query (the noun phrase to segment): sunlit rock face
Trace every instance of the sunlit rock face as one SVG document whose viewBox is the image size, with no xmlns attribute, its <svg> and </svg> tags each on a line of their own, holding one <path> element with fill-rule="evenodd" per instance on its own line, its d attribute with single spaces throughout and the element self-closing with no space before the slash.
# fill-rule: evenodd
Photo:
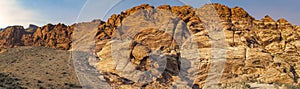
<svg viewBox="0 0 300 89">
<path fill-rule="evenodd" d="M 1 41 L 1 48 L 8 48 L 20 46 L 42 46 L 66 50 L 70 48 L 71 38 L 72 31 L 71 27 L 69 27 L 63 24 L 51 25 L 53 24 L 47 24 L 46 26 L 40 27 L 31 26 L 27 29 L 25 29 L 21 26 L 12 26 L 5 29 L 0 33 L 0 36 L 2 36 Z"/>
<path fill-rule="evenodd" d="M 214 69 L 213 60 L 215 50 L 224 50 L 224 65 L 219 83 L 220 87 L 242 88 L 247 87 L 244 82 L 250 82 L 288 84 L 299 85 L 300 64 L 299 60 L 300 44 L 300 27 L 292 24 L 283 18 L 276 20 L 267 15 L 261 19 L 255 19 L 242 8 L 238 7 L 231 8 L 221 4 L 207 4 L 200 8 L 196 8 L 189 6 L 172 6 L 166 5 L 155 7 L 147 4 L 143 4 L 117 14 L 112 15 L 106 22 L 96 20 L 91 22 L 74 24 L 70 26 L 59 24 L 54 25 L 50 24 L 40 27 L 32 25 L 26 29 L 21 26 L 11 26 L 0 30 L 0 52 L 5 52 L 7 48 L 11 48 L 21 46 L 41 46 L 65 50 L 72 49 L 72 46 L 79 47 L 84 47 L 85 44 L 81 44 L 76 41 L 82 39 L 79 37 L 85 37 L 83 33 L 90 33 L 80 29 L 92 24 L 96 29 L 94 35 L 86 36 L 86 38 L 95 38 L 91 40 L 86 40 L 90 45 L 91 41 L 95 45 L 94 50 L 100 60 L 95 63 L 95 67 L 102 72 L 110 85 L 115 88 L 140 88 L 142 87 L 150 89 L 157 88 L 168 88 L 187 83 L 180 81 L 189 78 L 192 84 L 187 86 L 189 88 L 202 88 L 207 87 L 205 83 L 209 75 L 210 69 Z M 150 72 L 144 80 L 140 82 L 139 78 L 143 77 L 145 72 Z M 212 42 L 224 41 L 222 47 L 218 47 L 218 45 Z M 213 31 L 222 32 L 223 36 L 219 36 L 212 33 Z M 181 73 L 192 74 L 187 77 L 182 77 Z M 77 30 L 79 34 L 72 34 Z M 78 45 L 71 45 L 72 41 Z M 190 49 L 181 49 L 185 47 L 190 47 Z M 129 76 L 137 76 L 134 78 Z"/>
<path fill-rule="evenodd" d="M 172 6 L 166 5 L 155 7 L 145 4 L 125 11 L 120 14 L 113 15 L 106 23 L 99 26 L 98 32 L 96 38 L 96 51 L 101 61 L 97 64 L 97 68 L 107 73 L 106 78 L 111 79 L 110 83 L 115 87 L 122 88 L 137 88 L 142 86 L 148 88 L 167 88 L 172 86 L 176 81 L 181 79 L 178 74 L 180 71 L 182 56 L 180 45 L 174 38 L 174 34 L 170 34 L 162 35 L 169 32 L 160 31 L 161 29 L 154 25 L 147 22 L 150 19 L 142 19 L 147 16 L 150 17 L 156 13 L 155 10 L 164 10 L 179 19 L 180 24 L 178 24 L 178 20 L 174 20 L 163 26 L 165 27 L 169 26 L 169 29 L 187 29 L 192 36 L 197 46 L 196 45 L 197 52 L 188 56 L 194 56 L 200 61 L 198 65 L 199 69 L 195 72 L 197 76 L 193 81 L 194 87 L 205 87 L 205 81 L 208 76 L 212 61 L 212 46 L 211 41 L 214 40 L 209 33 L 210 32 L 205 23 L 211 20 L 216 20 L 210 22 L 217 22 L 221 23 L 223 33 L 226 46 L 226 59 L 223 73 L 220 82 L 222 86 L 233 87 L 225 84 L 240 82 L 258 81 L 262 83 L 299 84 L 298 80 L 299 68 L 299 60 L 300 55 L 298 55 L 299 49 L 299 30 L 298 26 L 294 26 L 284 19 L 274 20 L 269 16 L 265 16 L 262 20 L 257 20 L 250 15 L 242 8 L 238 7 L 230 8 L 224 5 L 218 4 L 209 4 L 199 8 L 195 8 L 188 6 Z M 143 71 L 152 70 L 150 66 L 152 62 L 148 59 L 153 51 L 154 53 L 156 49 L 163 49 L 162 54 L 167 55 L 167 63 L 166 69 L 159 78 L 155 78 L 148 83 L 139 83 L 133 80 L 129 81 L 122 81 L 122 78 L 130 80 L 130 78 L 121 77 L 125 75 L 117 69 L 118 63 L 114 59 L 112 54 L 115 46 L 113 42 L 115 36 L 121 37 L 119 29 L 127 26 L 129 29 L 134 27 L 134 31 L 141 32 L 130 38 L 131 40 L 124 49 L 118 49 L 121 50 L 127 50 L 125 56 L 134 67 L 131 67 Z M 209 10 L 213 6 L 218 16 L 211 15 L 211 17 L 199 16 Z M 131 16 L 142 11 L 146 11 L 141 18 L 131 18 Z M 170 20 L 168 19 L 160 19 L 160 24 L 166 24 L 164 20 Z M 161 16 L 169 14 L 161 14 Z M 212 19 L 214 18 L 218 18 L 218 20 Z M 242 85 L 238 87 L 246 87 Z"/>
<path fill-rule="evenodd" d="M 86 33 L 84 29 L 88 29 L 89 28 L 84 28 L 82 27 L 87 27 L 90 25 L 96 24 L 96 26 L 97 26 L 103 23 L 103 22 L 99 20 L 95 20 L 91 22 L 89 22 L 77 23 L 70 26 L 65 25 L 60 23 L 55 25 L 51 24 L 48 24 L 44 26 L 40 27 L 34 25 L 30 25 L 27 29 L 22 26 L 10 26 L 0 31 L 0 48 L 2 49 L 15 47 L 22 46 L 40 46 L 53 48 L 63 50 L 68 50 L 72 48 L 71 45 L 72 41 L 73 31 L 74 29 L 78 29 L 83 30 L 82 33 Z M 75 38 L 76 40 L 76 37 L 81 36 L 76 34 Z"/>
</svg>

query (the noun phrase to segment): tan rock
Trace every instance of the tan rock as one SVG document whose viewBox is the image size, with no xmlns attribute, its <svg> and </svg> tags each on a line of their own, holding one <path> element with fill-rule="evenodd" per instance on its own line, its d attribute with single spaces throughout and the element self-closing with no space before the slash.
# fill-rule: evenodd
<svg viewBox="0 0 300 89">
<path fill-rule="evenodd" d="M 272 63 L 273 62 L 272 57 L 269 53 L 266 53 L 262 51 L 264 50 L 257 48 L 248 48 L 247 51 L 246 58 L 246 62 L 245 60 L 246 65 L 244 65 L 248 67 L 259 68 L 265 68 L 271 64 L 269 63 Z"/>
<path fill-rule="evenodd" d="M 267 15 L 261 20 L 264 22 L 276 22 L 268 15 Z"/>
<path fill-rule="evenodd" d="M 281 18 L 277 20 L 277 24 L 279 29 L 282 29 L 293 28 L 293 27 L 286 19 L 282 18 Z"/>
<path fill-rule="evenodd" d="M 296 46 L 292 45 L 288 43 L 288 44 L 285 45 L 285 50 L 283 50 L 287 53 L 297 53 L 297 49 Z"/>
<path fill-rule="evenodd" d="M 276 70 L 278 69 L 272 68 L 270 68 L 266 70 L 261 76 L 258 80 L 259 80 L 265 83 L 272 83 L 276 82 L 283 83 L 292 83 L 294 82 L 292 78 L 290 78 L 288 74 L 284 73 L 281 73 L 283 72 Z"/>
<path fill-rule="evenodd" d="M 213 56 L 226 59 L 224 68 L 221 80 L 221 86 L 227 86 L 233 88 L 237 88 L 225 84 L 235 82 L 249 82 L 258 81 L 264 83 L 276 83 L 299 84 L 300 64 L 299 59 L 300 43 L 299 38 L 300 30 L 299 26 L 292 26 L 289 22 L 284 19 L 280 19 L 275 22 L 269 15 L 260 20 L 256 20 L 251 16 L 242 8 L 238 7 L 230 8 L 224 5 L 218 4 L 207 4 L 198 9 L 187 6 L 172 6 L 166 5 L 155 8 L 147 4 L 134 7 L 118 14 L 112 15 L 106 23 L 97 20 L 96 32 L 89 33 L 83 31 L 81 32 L 90 34 L 95 33 L 95 51 L 100 60 L 96 65 L 97 69 L 106 74 L 106 77 L 114 88 L 136 89 L 144 85 L 148 89 L 159 88 L 169 88 L 172 84 L 176 84 L 175 80 L 184 80 L 185 78 L 178 77 L 179 68 L 183 68 L 185 72 L 193 74 L 192 76 L 195 86 L 204 87 L 209 70 L 215 68 L 212 61 Z M 90 23 L 81 23 L 68 26 L 61 24 L 54 25 L 48 24 L 42 27 L 37 27 L 33 26 L 27 30 L 20 26 L 12 26 L 0 31 L 0 46 L 1 50 L 8 48 L 20 46 L 42 46 L 66 50 L 70 49 L 71 45 L 75 47 L 82 47 L 90 52 L 90 47 L 85 46 L 79 42 L 72 41 L 80 45 L 75 45 L 71 44 L 72 40 L 83 40 L 86 38 L 94 38 L 90 36 L 82 38 L 80 34 L 74 34 L 74 29 L 83 28 Z M 162 63 L 166 60 L 166 67 L 163 72 L 157 78 L 149 79 L 154 82 L 143 83 L 141 82 L 136 82 L 142 75 L 145 70 L 155 74 L 148 76 L 154 76 L 161 73 L 155 69 L 163 66 L 158 63 Z M 214 40 L 224 40 L 227 47 L 220 47 L 213 50 L 212 46 L 217 44 L 210 43 Z M 225 36 L 221 38 L 214 39 L 214 34 L 209 33 L 211 29 L 218 31 L 223 31 Z M 191 49 L 180 49 L 181 45 L 187 40 L 189 36 L 192 36 L 194 41 L 193 45 L 187 45 L 181 47 L 186 47 Z M 117 38 L 124 39 L 131 39 L 125 43 L 116 41 Z M 86 40 L 85 44 L 93 44 L 94 40 Z M 215 55 L 213 54 L 226 51 L 226 54 Z M 128 76 L 137 76 L 139 77 L 128 78 Z M 128 82 L 123 80 L 129 80 L 135 82 Z M 214 10 L 217 12 L 208 12 Z M 183 60 L 188 62 L 184 64 Z M 217 28 L 218 26 L 223 28 Z"/>
<path fill-rule="evenodd" d="M 293 28 L 289 26 L 287 21 L 280 19 L 275 22 L 269 15 L 260 20 L 256 20 L 240 7 L 230 8 L 226 6 L 218 4 L 209 5 L 209 4 L 199 9 L 193 9 L 189 6 L 176 6 L 170 7 L 169 5 L 157 7 L 162 10 L 170 11 L 187 24 L 181 23 L 177 26 L 173 24 L 167 25 L 165 29 L 169 29 L 173 27 L 188 28 L 192 33 L 199 49 L 190 53 L 180 53 L 176 47 L 177 41 L 173 42 L 171 39 L 173 34 L 164 34 L 164 32 L 160 31 L 156 28 L 144 29 L 146 28 L 135 28 L 141 32 L 134 36 L 134 45 L 131 45 L 132 54 L 132 58 L 149 60 L 147 58 L 147 53 L 155 52 L 155 49 L 161 49 L 163 54 L 165 54 L 168 61 L 166 70 L 170 71 L 161 77 L 167 81 L 168 81 L 167 86 L 172 79 L 179 80 L 182 78 L 178 78 L 174 72 L 178 72 L 178 63 L 176 58 L 181 54 L 182 57 L 187 58 L 196 59 L 200 61 L 199 64 L 195 63 L 189 64 L 200 68 L 199 71 L 194 71 L 190 69 L 185 69 L 189 73 L 193 73 L 198 74 L 195 79 L 194 83 L 202 87 L 204 86 L 211 64 L 211 59 L 213 54 L 211 41 L 214 40 L 209 34 L 205 27 L 209 27 L 204 22 L 218 22 L 222 23 L 223 30 L 225 35 L 224 39 L 228 47 L 226 50 L 226 60 L 223 73 L 222 82 L 226 82 L 257 81 L 265 83 L 286 83 L 295 84 L 295 80 L 288 76 L 292 76 L 295 74 L 289 70 L 295 68 L 295 73 L 299 73 L 299 55 L 297 55 L 299 49 L 298 40 L 298 35 L 300 31 L 296 30 L 292 30 Z M 114 22 L 110 22 L 105 26 L 100 26 L 102 31 L 99 34 L 99 39 L 110 39 L 110 33 L 117 29 L 112 26 L 117 26 Z M 213 15 L 213 13 L 208 13 L 211 15 L 195 16 L 210 10 L 209 6 L 214 6 L 219 15 Z M 112 18 L 124 18 L 130 14 L 121 13 L 122 17 L 114 16 Z M 143 65 L 142 61 L 140 66 L 151 65 L 149 61 L 145 61 Z M 160 84 L 153 83 L 154 85 L 149 84 L 148 88 L 158 88 L 153 86 Z M 125 26 L 134 27 L 140 24 L 128 24 Z M 131 10 L 143 9 L 146 5 Z M 155 27 L 152 23 L 148 23 L 149 26 Z M 151 69 L 151 66 L 144 69 L 147 70 Z M 166 78 L 172 74 L 173 78 Z M 156 36 L 152 36 L 148 34 L 156 34 Z M 150 48 L 147 52 L 143 50 Z M 216 49 L 221 51 L 226 49 Z M 125 20 L 125 22 L 132 21 L 130 20 Z M 162 25 L 166 23 L 163 20 Z M 146 23 L 145 21 L 141 20 L 141 22 Z M 114 19 L 118 24 L 118 20 Z M 103 30 L 111 30 L 106 32 Z M 197 55 L 195 57 L 191 54 Z M 186 67 L 185 65 L 180 67 Z M 189 52 L 185 50 L 184 52 Z M 294 67 L 290 67 L 294 65 Z M 160 19 L 165 20 L 167 19 Z"/>
<path fill-rule="evenodd" d="M 273 55 L 278 54 L 284 53 L 283 52 L 285 44 L 282 42 L 278 43 L 280 42 L 274 42 L 270 44 L 266 46 L 265 45 L 265 49 Z"/>
<path fill-rule="evenodd" d="M 144 46 L 140 45 L 137 45 L 136 47 L 135 45 L 132 51 L 132 54 L 136 60 L 140 61 L 144 59 L 145 57 L 149 56 L 149 54 L 150 50 Z"/>
<path fill-rule="evenodd" d="M 234 21 L 240 21 L 247 22 L 244 24 L 246 24 L 252 21 L 253 20 L 255 19 L 247 13 L 243 8 L 237 7 L 235 7 L 231 9 L 231 13 L 232 15 L 231 20 Z"/>
<path fill-rule="evenodd" d="M 286 41 L 287 42 L 289 42 L 299 40 L 300 37 L 298 33 L 297 35 L 297 32 L 295 30 L 291 29 L 285 29 L 281 31 L 281 33 L 282 39 Z"/>
<path fill-rule="evenodd" d="M 279 31 L 273 30 L 258 30 L 257 29 L 256 34 L 258 38 L 258 42 L 262 45 L 264 46 L 269 44 L 273 42 L 279 42 L 281 39 L 281 35 Z"/>
</svg>

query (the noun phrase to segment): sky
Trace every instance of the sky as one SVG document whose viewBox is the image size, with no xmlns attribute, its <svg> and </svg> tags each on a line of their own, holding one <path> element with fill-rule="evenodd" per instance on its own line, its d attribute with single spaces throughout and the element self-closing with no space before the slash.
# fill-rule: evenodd
<svg viewBox="0 0 300 89">
<path fill-rule="evenodd" d="M 107 20 L 112 14 L 117 14 L 125 10 L 143 3 L 148 3 L 155 6 L 167 4 L 174 5 L 182 5 L 186 4 L 190 5 L 194 7 L 199 7 L 206 3 L 219 3 L 224 4 L 230 7 L 238 6 L 243 8 L 251 15 L 257 19 L 261 19 L 266 15 L 270 15 L 273 19 L 286 18 L 290 23 L 300 25 L 300 9 L 300 0 L 180 0 L 182 1 L 176 0 L 0 0 L 0 28 L 4 28 L 8 26 L 15 25 L 21 25 L 26 27 L 30 24 L 35 24 L 39 26 L 42 26 L 49 23 L 57 24 L 58 23 L 63 23 L 69 25 L 79 22 L 86 22 L 95 19 Z"/>
</svg>

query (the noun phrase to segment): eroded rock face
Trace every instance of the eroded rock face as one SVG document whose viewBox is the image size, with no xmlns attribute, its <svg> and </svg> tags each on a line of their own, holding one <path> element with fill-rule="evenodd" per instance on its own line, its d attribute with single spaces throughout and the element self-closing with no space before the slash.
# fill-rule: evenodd
<svg viewBox="0 0 300 89">
<path fill-rule="evenodd" d="M 177 33 L 181 33 L 185 31 L 188 31 L 187 28 L 182 28 L 181 26 L 185 26 L 183 21 L 173 16 L 168 11 L 160 9 L 155 9 L 151 8 L 138 12 L 134 12 L 138 15 L 129 16 L 125 19 L 123 19 L 122 26 L 117 28 L 112 28 L 119 30 L 110 35 L 112 36 L 109 42 L 105 44 L 105 45 L 99 53 L 97 53 L 101 61 L 97 64 L 97 68 L 101 71 L 106 73 L 105 77 L 112 79 L 111 84 L 118 84 L 117 88 L 125 87 L 121 85 L 128 82 L 125 81 L 121 82 L 120 78 L 125 78 L 132 81 L 131 87 L 140 87 L 146 85 L 150 88 L 157 87 L 157 83 L 161 88 L 168 88 L 174 80 L 170 77 L 178 75 L 179 69 L 179 65 L 178 60 L 179 56 L 178 47 L 177 43 L 181 40 L 185 38 L 185 36 L 179 36 L 183 38 L 176 39 L 173 35 L 182 35 Z M 131 22 L 139 20 L 142 24 Z M 168 15 L 167 18 L 158 15 Z M 177 23 L 170 23 L 169 19 L 170 20 Z M 144 15 L 150 17 L 145 19 Z M 162 21 L 159 24 L 155 21 Z M 118 75 L 118 76 L 111 75 L 111 73 Z M 146 77 L 148 76 L 154 76 L 152 77 Z"/>
<path fill-rule="evenodd" d="M 162 31 L 155 29 L 146 29 L 139 33 L 135 37 L 128 45 L 124 44 L 122 45 L 117 43 L 113 43 L 116 41 L 107 42 L 109 43 L 104 46 L 103 50 L 98 53 L 98 56 L 102 59 L 97 65 L 98 69 L 105 73 L 105 77 L 109 77 L 111 83 L 117 84 L 119 86 L 113 86 L 119 88 L 136 88 L 141 87 L 145 85 L 149 88 L 165 88 L 170 87 L 171 82 L 174 81 L 171 77 L 177 75 L 179 71 L 179 65 L 177 61 L 179 56 L 176 52 L 176 45 L 170 35 Z M 148 74 L 152 74 L 154 80 L 150 79 L 151 82 L 144 83 L 146 79 L 142 79 L 140 74 L 147 71 L 151 73 Z M 130 63 L 124 64 L 123 60 L 127 58 Z M 118 69 L 118 66 L 122 66 L 126 64 L 125 68 Z M 132 81 L 122 81 L 122 78 L 125 78 Z M 129 85 L 125 86 L 123 84 L 130 83 L 136 86 Z M 113 52 L 122 53 L 118 55 L 110 55 L 115 53 Z M 124 58 L 118 59 L 114 59 L 120 57 L 112 57 L 115 56 L 120 56 Z M 161 61 L 167 64 L 165 65 L 160 65 Z M 121 48 L 115 46 L 114 44 L 118 44 Z M 135 78 L 138 78 L 140 83 L 136 81 Z M 157 68 L 165 68 L 164 70 L 160 70 Z M 117 74 L 117 76 L 112 75 L 109 73 Z M 154 75 L 161 73 L 163 75 Z M 126 71 L 133 71 L 129 73 Z M 148 34 L 152 32 L 154 34 Z M 169 72 L 163 72 L 167 70 Z"/>
<path fill-rule="evenodd" d="M 102 21 L 98 20 L 93 20 L 95 21 L 75 24 L 68 26 L 60 23 L 55 25 L 51 24 L 48 24 L 44 26 L 40 27 L 33 25 L 31 25 L 27 28 L 26 29 L 21 26 L 11 26 L 4 29 L 0 32 L 0 48 L 2 49 L 15 47 L 20 46 L 38 46 L 54 48 L 62 50 L 67 50 L 71 49 L 72 38 L 72 34 L 74 29 L 77 28 L 81 30 L 87 29 L 88 28 L 79 28 L 79 27 L 82 27 L 87 26 L 90 24 L 97 24 L 97 26 L 103 23 Z"/>
<path fill-rule="evenodd" d="M 210 4 L 198 9 L 196 9 L 189 6 L 172 6 L 166 5 L 156 7 L 159 9 L 169 11 L 182 20 L 185 24 L 175 24 L 174 28 L 179 26 L 187 28 L 192 34 L 197 45 L 199 55 L 192 55 L 197 57 L 200 62 L 198 67 L 200 68 L 197 72 L 197 78 L 193 80 L 195 87 L 203 88 L 211 66 L 212 54 L 211 55 L 212 47 L 211 40 L 215 40 L 209 35 L 206 22 L 212 19 L 221 23 L 225 37 L 220 39 L 226 40 L 226 59 L 224 69 L 220 83 L 225 84 L 236 82 L 241 82 L 258 81 L 264 83 L 299 84 L 299 62 L 298 60 L 300 56 L 299 54 L 299 26 L 292 26 L 289 22 L 284 19 L 274 20 L 269 16 L 265 16 L 262 20 L 256 20 L 240 7 L 230 8 L 224 5 L 218 4 Z M 136 29 L 139 31 L 145 31 L 145 33 L 141 33 L 136 36 L 132 44 L 128 49 L 130 49 L 129 53 L 130 61 L 137 66 L 142 64 L 143 66 L 152 65 L 147 59 L 150 55 L 148 54 L 154 51 L 153 49 L 164 46 L 164 53 L 169 55 L 168 60 L 178 60 L 176 61 L 168 61 L 171 65 L 166 67 L 167 70 L 172 70 L 172 72 L 166 70 L 163 74 L 162 78 L 171 82 L 182 79 L 176 75 L 172 75 L 173 72 L 180 72 L 180 66 L 176 70 L 176 66 L 181 64 L 180 54 L 183 54 L 174 46 L 169 45 L 157 40 L 169 41 L 166 39 L 173 39 L 165 35 L 159 35 L 153 28 L 152 30 L 146 29 Z M 113 76 L 108 73 L 113 73 L 119 75 L 116 77 L 120 77 L 123 75 L 118 73 L 114 68 L 118 65 L 117 62 L 112 61 L 111 49 L 111 45 L 110 41 L 117 29 L 122 23 L 125 18 L 127 18 L 140 10 L 152 10 L 156 8 L 148 5 L 141 5 L 128 10 L 117 15 L 113 15 L 106 23 L 100 26 L 96 38 L 96 44 L 101 44 L 101 46 L 95 46 L 101 60 L 98 64 L 98 69 L 108 72 L 107 78 L 112 80 Z M 170 87 L 169 83 L 163 83 L 168 85 L 162 86 L 159 79 L 144 86 L 147 88 Z M 211 9 L 210 7 L 215 7 L 217 15 L 218 16 L 210 15 L 212 17 L 198 16 Z M 123 82 L 116 87 L 134 88 L 140 87 L 131 82 L 133 84 L 123 85 L 127 82 Z M 143 67 L 142 70 L 147 70 L 151 67 Z M 116 82 L 111 82 L 112 86 L 118 83 Z M 171 73 L 171 76 L 165 76 Z M 120 79 L 114 78 L 120 82 Z M 215 19 L 219 17 L 219 21 Z M 171 40 L 169 44 L 173 44 Z"/>
<path fill-rule="evenodd" d="M 72 29 L 69 27 L 63 24 L 54 25 L 50 24 L 47 25 L 41 28 L 38 28 L 36 32 L 33 35 L 33 45 L 36 46 L 43 46 L 47 47 L 56 48 L 64 50 L 70 49 L 71 39 Z"/>
<path fill-rule="evenodd" d="M 0 33 L 0 36 L 2 36 L 1 43 L 0 41 L 1 47 L 2 48 L 8 48 L 20 46 L 41 46 L 55 48 L 59 49 L 66 50 L 70 48 L 72 29 L 69 27 L 63 24 L 61 24 L 55 25 L 49 24 L 43 27 L 37 27 L 32 25 L 27 29 L 25 29 L 21 26 L 12 26 L 7 28 Z"/>
<path fill-rule="evenodd" d="M 180 45 L 184 43 L 179 41 L 173 36 L 181 34 L 171 34 L 161 29 L 184 29 L 192 36 L 197 46 L 195 48 L 199 53 L 191 56 L 200 61 L 198 65 L 199 69 L 195 72 L 196 78 L 191 81 L 196 85 L 193 87 L 198 87 L 203 88 L 210 69 L 212 69 L 212 40 L 225 40 L 226 48 L 217 50 L 226 50 L 225 63 L 224 69 L 220 83 L 225 84 L 235 82 L 241 82 L 258 81 L 262 83 L 273 83 L 292 84 L 299 85 L 300 63 L 299 61 L 300 57 L 300 26 L 294 26 L 285 19 L 280 19 L 276 21 L 269 16 L 266 16 L 259 20 L 255 19 L 242 8 L 238 7 L 230 8 L 224 5 L 218 4 L 207 4 L 200 8 L 193 8 L 189 6 L 171 6 L 167 5 L 155 7 L 147 4 L 143 4 L 118 14 L 112 15 L 106 23 L 101 22 L 96 33 L 95 40 L 95 51 L 100 59 L 97 65 L 98 69 L 105 72 L 105 77 L 114 88 L 138 88 L 143 87 L 151 89 L 154 88 L 168 88 L 172 86 L 171 84 L 179 80 L 184 80 L 184 78 L 178 76 L 181 67 L 182 55 Z M 66 50 L 71 48 L 71 37 L 76 24 L 71 26 L 60 24 L 55 25 L 49 24 L 42 27 L 31 26 L 27 30 L 20 26 L 12 26 L 0 31 L 0 42 L 1 52 L 8 48 L 20 46 L 42 46 Z M 119 60 L 114 60 L 115 55 L 111 50 L 125 52 L 121 58 L 128 58 L 128 62 L 133 64 L 125 70 L 137 69 L 140 71 L 149 71 L 160 73 L 152 69 L 161 67 L 149 59 L 154 56 L 159 59 L 167 59 L 166 67 L 162 74 L 148 83 L 140 83 L 125 77 L 129 74 L 137 74 L 141 72 L 122 73 L 120 71 Z M 124 28 L 134 27 L 138 33 L 133 37 L 128 38 L 132 40 L 126 44 L 120 44 L 119 48 L 114 48 L 116 33 L 117 31 L 122 32 L 119 28 L 120 26 Z M 218 24 L 222 26 L 222 29 L 216 29 L 224 32 L 224 38 L 214 39 L 209 30 L 211 28 L 217 27 Z M 135 14 L 140 12 L 141 10 L 148 14 L 142 14 L 146 17 L 153 14 L 153 18 L 135 18 Z M 157 14 L 156 10 L 160 10 L 166 12 Z M 158 18 L 163 16 L 168 14 L 169 18 Z M 213 9 L 217 12 L 209 12 Z M 153 23 L 148 21 L 153 19 Z M 165 55 L 162 57 L 157 55 Z M 123 24 L 130 22 L 130 24 Z"/>
<path fill-rule="evenodd" d="M 9 27 L 4 30 L 0 33 L 1 40 L 0 45 L 1 43 L 1 48 L 7 48 L 5 47 L 9 48 L 18 46 L 23 45 L 25 44 L 22 42 L 21 41 L 23 34 L 25 34 L 25 30 L 22 29 L 25 29 L 21 26 L 12 26 L 10 27 Z"/>
</svg>

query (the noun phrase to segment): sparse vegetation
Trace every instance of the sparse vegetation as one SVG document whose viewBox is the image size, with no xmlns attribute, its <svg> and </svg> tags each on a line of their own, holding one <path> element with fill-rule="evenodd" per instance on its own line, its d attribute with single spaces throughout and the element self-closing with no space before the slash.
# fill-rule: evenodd
<svg viewBox="0 0 300 89">
<path fill-rule="evenodd" d="M 300 85 L 294 85 L 288 84 L 284 84 L 284 86 L 288 89 L 300 89 Z"/>
</svg>

